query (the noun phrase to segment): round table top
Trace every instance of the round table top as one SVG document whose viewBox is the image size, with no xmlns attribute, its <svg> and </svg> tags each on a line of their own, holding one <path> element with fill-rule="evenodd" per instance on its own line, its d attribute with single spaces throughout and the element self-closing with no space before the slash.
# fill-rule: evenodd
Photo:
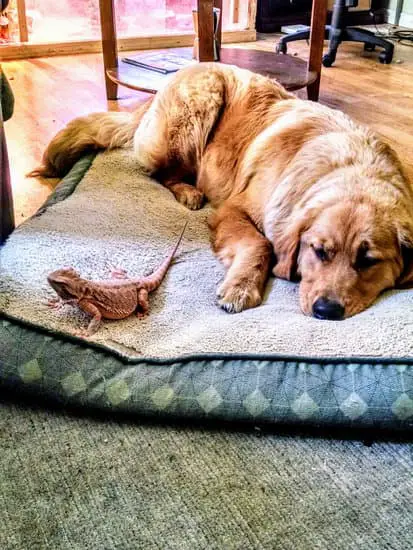
<svg viewBox="0 0 413 550">
<path fill-rule="evenodd" d="M 293 91 L 307 86 L 316 80 L 317 74 L 308 70 L 307 62 L 297 57 L 267 51 L 252 49 L 222 47 L 220 61 L 222 63 L 235 65 L 277 80 L 288 90 Z M 167 75 L 122 62 L 118 67 L 106 70 L 108 77 L 116 83 L 135 90 L 151 93 L 155 93 L 161 89 L 174 73 L 170 73 Z M 190 58 L 192 54 L 192 48 L 175 48 L 166 51 L 182 54 Z"/>
</svg>

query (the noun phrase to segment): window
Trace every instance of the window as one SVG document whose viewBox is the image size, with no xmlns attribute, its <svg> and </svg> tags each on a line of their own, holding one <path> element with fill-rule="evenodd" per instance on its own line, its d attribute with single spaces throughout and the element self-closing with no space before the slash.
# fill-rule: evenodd
<svg viewBox="0 0 413 550">
<path fill-rule="evenodd" d="M 27 30 L 28 42 L 35 44 L 100 39 L 99 0 L 28 0 L 11 0 L 8 8 L 0 18 L 0 43 L 7 44 L 19 43 L 23 25 Z M 135 37 L 142 35 L 156 35 L 193 33 L 192 9 L 196 7 L 196 0 L 115 0 L 118 38 Z M 246 29 L 248 25 L 248 0 L 223 0 L 223 28 L 227 30 Z M 19 27 L 19 9 L 21 14 Z"/>
</svg>

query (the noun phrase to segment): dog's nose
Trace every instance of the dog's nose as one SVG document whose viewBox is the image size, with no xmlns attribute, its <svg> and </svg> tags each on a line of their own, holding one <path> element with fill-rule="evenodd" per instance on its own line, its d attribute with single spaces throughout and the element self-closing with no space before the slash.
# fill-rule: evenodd
<svg viewBox="0 0 413 550">
<path fill-rule="evenodd" d="M 313 304 L 313 316 L 319 319 L 332 320 L 339 320 L 343 319 L 344 315 L 344 307 L 338 302 L 321 297 Z"/>
</svg>

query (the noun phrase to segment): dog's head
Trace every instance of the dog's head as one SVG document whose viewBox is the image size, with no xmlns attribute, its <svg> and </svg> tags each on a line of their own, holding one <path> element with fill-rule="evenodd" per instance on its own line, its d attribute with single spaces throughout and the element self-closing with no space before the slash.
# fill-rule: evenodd
<svg viewBox="0 0 413 550">
<path fill-rule="evenodd" d="M 413 285 L 413 220 L 411 214 L 395 201 L 393 205 L 360 197 L 358 201 L 346 199 L 306 212 L 292 224 L 291 231 L 287 231 L 285 245 L 280 260 L 273 272 L 278 276 L 291 279 L 296 274 L 300 279 L 300 304 L 304 313 L 322 319 L 340 320 L 351 316 L 362 311 L 372 304 L 381 292 L 388 288 Z"/>
</svg>

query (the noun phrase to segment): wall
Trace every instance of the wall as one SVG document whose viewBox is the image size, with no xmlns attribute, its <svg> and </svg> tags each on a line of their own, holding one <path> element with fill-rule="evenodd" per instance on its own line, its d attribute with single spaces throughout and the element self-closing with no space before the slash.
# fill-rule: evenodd
<svg viewBox="0 0 413 550">
<path fill-rule="evenodd" d="M 399 23 L 399 25 L 404 26 L 409 28 L 413 28 L 413 0 L 404 0 L 403 3 L 402 11 Z M 388 0 L 388 5 L 387 9 L 388 15 L 388 20 L 391 24 L 395 22 L 396 8 L 397 4 L 397 0 Z"/>
</svg>

